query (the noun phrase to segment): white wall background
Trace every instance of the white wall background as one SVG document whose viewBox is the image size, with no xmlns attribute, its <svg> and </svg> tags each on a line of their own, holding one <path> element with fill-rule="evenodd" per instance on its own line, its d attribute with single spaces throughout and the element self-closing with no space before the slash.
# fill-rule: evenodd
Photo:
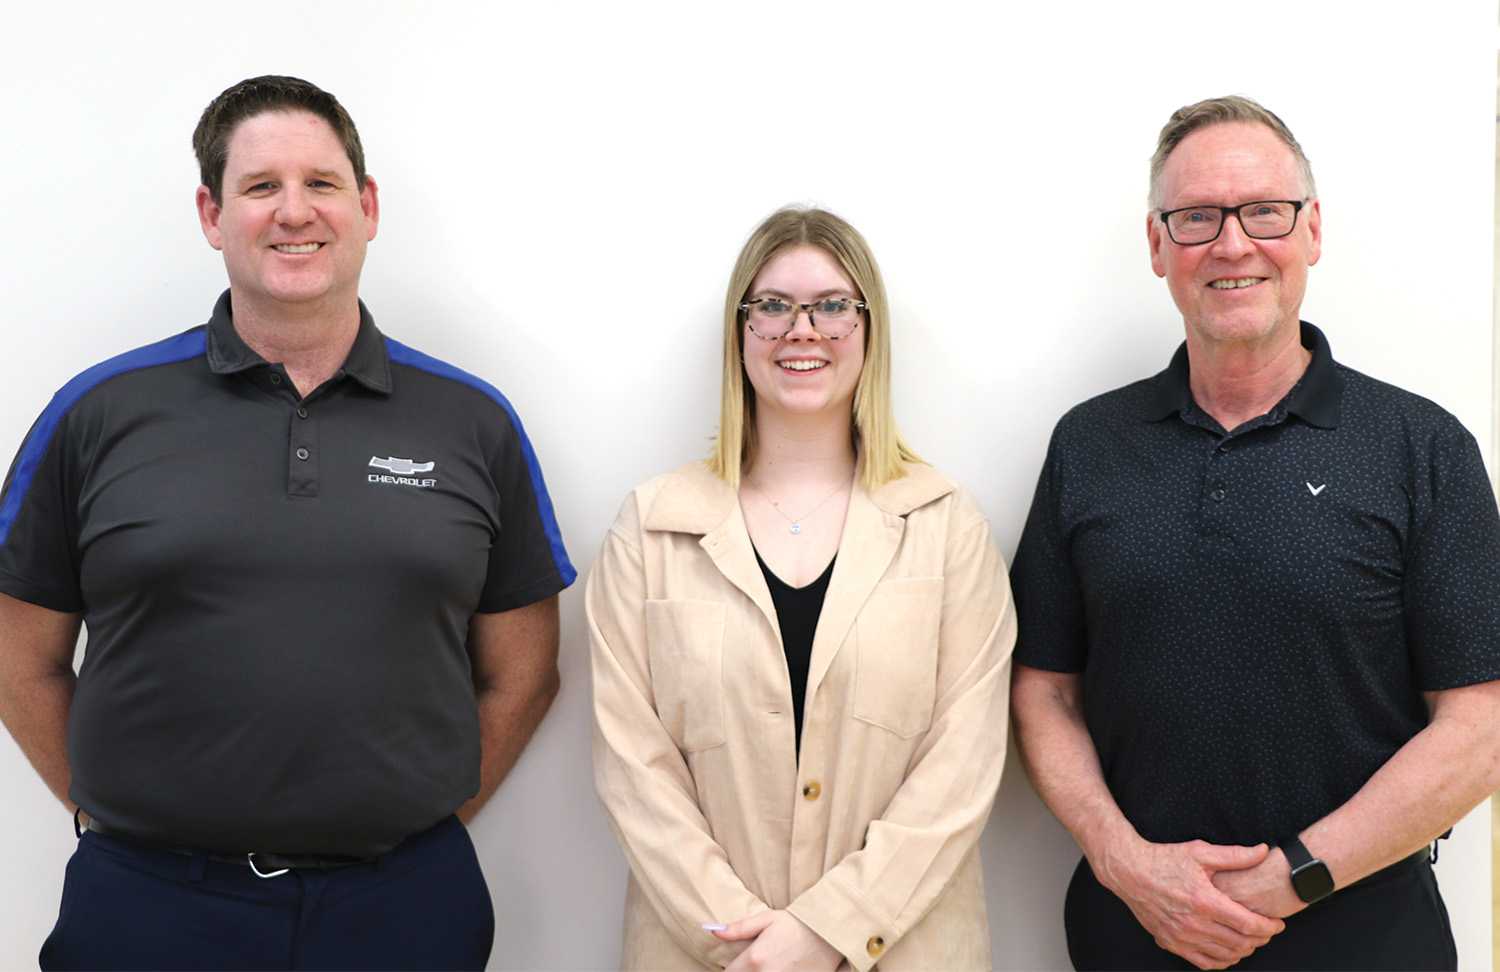
<svg viewBox="0 0 1500 972">
<path fill-rule="evenodd" d="M 980 497 L 1005 553 L 1013 552 L 1052 422 L 1075 401 L 1160 369 L 1181 337 L 1180 320 L 1148 263 L 1143 230 L 1146 165 L 1157 129 L 1178 104 L 1227 92 L 1251 93 L 1285 117 L 1305 144 L 1323 190 L 1325 249 L 1304 308 L 1346 363 L 1430 396 L 1457 414 L 1490 450 L 1494 3 L 1321 5 L 1267 0 L 1247 9 L 1183 0 L 1131 6 L 1078 1 L 984 10 L 964 4 L 430 4 L 100 5 L 97 10 L 34 3 L 8 10 L 0 49 L 0 339 L 0 450 L 8 460 L 52 392 L 85 365 L 205 320 L 225 275 L 195 224 L 190 130 L 209 98 L 241 77 L 270 72 L 302 75 L 338 94 L 359 124 L 385 209 L 362 291 L 386 332 L 492 380 L 515 401 L 537 445 L 574 561 L 586 571 L 623 494 L 637 481 L 703 453 L 714 429 L 721 292 L 739 245 L 757 220 L 787 201 L 817 202 L 845 215 L 866 233 L 883 265 L 894 306 L 897 409 L 908 439 Z M 494 968 L 606 968 L 616 961 L 624 866 L 590 788 L 587 666 L 580 583 L 563 597 L 563 693 L 523 760 L 474 829 L 499 913 Z M 1077 854 L 1011 761 L 984 844 L 997 965 L 1006 968 L 1062 968 L 1061 892 Z M 0 748 L 0 967 L 34 967 L 36 948 L 53 923 L 72 826 L 8 740 Z M 1475 813 L 1459 829 L 1438 866 L 1466 968 L 1489 967 L 1489 818 Z"/>
</svg>

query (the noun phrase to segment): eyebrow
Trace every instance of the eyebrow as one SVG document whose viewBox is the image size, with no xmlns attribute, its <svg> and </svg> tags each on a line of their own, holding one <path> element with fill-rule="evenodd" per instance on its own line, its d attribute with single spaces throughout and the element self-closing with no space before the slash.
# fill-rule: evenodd
<svg viewBox="0 0 1500 972">
<path fill-rule="evenodd" d="M 236 184 L 241 185 L 252 184 L 260 181 L 277 179 L 277 174 L 270 170 L 263 170 L 247 173 L 240 177 Z M 310 175 L 331 180 L 344 181 L 344 176 L 336 170 L 318 168 L 311 171 Z"/>
<path fill-rule="evenodd" d="M 1263 193 L 1244 195 L 1239 202 L 1229 203 L 1222 203 L 1214 201 L 1206 201 L 1206 196 L 1192 195 L 1184 195 L 1182 199 L 1203 200 L 1205 201 L 1181 202 L 1175 205 L 1162 207 L 1164 211 L 1173 209 L 1226 206 L 1237 207 L 1253 202 L 1291 200 L 1305 198 L 1299 193 L 1294 193 L 1290 195 L 1284 195 L 1274 191 L 1268 191 Z"/>
<path fill-rule="evenodd" d="M 827 289 L 818 293 L 813 297 L 814 301 L 833 295 L 846 296 L 857 299 L 854 289 L 840 287 Z M 775 297 L 793 301 L 792 295 L 774 288 L 765 288 L 755 292 L 757 297 Z"/>
</svg>

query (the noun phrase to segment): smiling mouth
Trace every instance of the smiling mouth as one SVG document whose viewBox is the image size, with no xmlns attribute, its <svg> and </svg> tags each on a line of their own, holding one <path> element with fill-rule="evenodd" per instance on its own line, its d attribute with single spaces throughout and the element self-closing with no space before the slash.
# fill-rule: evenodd
<svg viewBox="0 0 1500 972">
<path fill-rule="evenodd" d="M 310 242 L 312 243 L 292 244 L 274 244 L 272 248 L 278 252 L 286 254 L 306 254 L 315 252 L 321 248 L 324 244 L 319 242 Z"/>
<path fill-rule="evenodd" d="M 815 371 L 826 367 L 828 362 L 820 360 L 787 360 L 777 362 L 778 367 L 785 371 L 803 373 Z"/>
<path fill-rule="evenodd" d="M 1267 278 L 1251 277 L 1217 279 L 1208 284 L 1211 288 L 1220 290 L 1241 289 L 1255 286 L 1263 282 Z"/>
</svg>

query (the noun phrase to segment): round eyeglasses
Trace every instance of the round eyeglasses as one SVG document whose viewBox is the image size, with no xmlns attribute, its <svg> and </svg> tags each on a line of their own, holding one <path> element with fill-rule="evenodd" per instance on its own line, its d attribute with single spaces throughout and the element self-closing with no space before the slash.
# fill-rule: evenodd
<svg viewBox="0 0 1500 972">
<path fill-rule="evenodd" d="M 861 313 L 869 306 L 864 302 L 850 297 L 826 297 L 810 302 L 796 302 L 780 297 L 760 297 L 743 302 L 739 306 L 753 334 L 765 340 L 779 340 L 794 327 L 798 314 L 807 312 L 812 328 L 825 338 L 838 340 L 848 336 L 858 325 Z"/>
<path fill-rule="evenodd" d="M 1272 200 L 1268 201 L 1254 201 L 1231 207 L 1209 206 L 1188 207 L 1165 211 L 1159 214 L 1172 241 L 1179 245 L 1190 246 L 1211 243 L 1219 237 L 1229 216 L 1237 218 L 1245 235 L 1251 239 L 1266 240 L 1284 237 L 1293 232 L 1299 212 L 1306 200 Z"/>
</svg>

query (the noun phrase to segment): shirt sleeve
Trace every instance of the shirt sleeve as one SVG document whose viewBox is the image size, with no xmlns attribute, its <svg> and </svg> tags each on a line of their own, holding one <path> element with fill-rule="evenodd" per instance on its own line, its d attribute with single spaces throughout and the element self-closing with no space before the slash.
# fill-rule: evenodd
<svg viewBox="0 0 1500 972">
<path fill-rule="evenodd" d="M 1417 516 L 1405 567 L 1404 604 L 1409 648 L 1418 684 L 1423 691 L 1437 691 L 1500 678 L 1500 514 L 1474 438 L 1450 416 L 1446 427 L 1434 434 L 1425 466 L 1412 480 Z"/>
<path fill-rule="evenodd" d="M 490 552 L 486 580 L 477 611 L 482 612 L 502 612 L 527 605 L 554 595 L 571 584 L 577 575 L 569 560 L 537 457 L 517 415 L 507 407 L 501 420 L 507 434 L 501 437 L 489 464 L 498 499 L 498 532 Z"/>
<path fill-rule="evenodd" d="M 1020 623 L 1015 661 L 1030 667 L 1062 673 L 1082 672 L 1086 664 L 1088 651 L 1084 607 L 1078 578 L 1073 566 L 1062 521 L 1059 429 L 1053 435 L 1011 571 L 1011 582 Z"/>
<path fill-rule="evenodd" d="M 726 967 L 749 943 L 724 943 L 701 929 L 701 923 L 733 920 L 767 910 L 767 905 L 750 892 L 733 868 L 698 805 L 691 770 L 655 709 L 646 626 L 646 592 L 635 496 L 626 503 L 590 573 L 585 598 L 590 644 L 594 718 L 594 775 L 597 792 L 638 884 L 678 946 L 709 967 Z"/>
<path fill-rule="evenodd" d="M 1004 564 L 981 515 L 950 524 L 945 556 L 939 642 L 938 682 L 931 726 L 912 758 L 910 768 L 884 812 L 867 827 L 863 847 L 845 857 L 790 904 L 787 910 L 841 952 L 855 971 L 868 972 L 882 954 L 919 923 L 947 891 L 955 875 L 973 853 L 995 799 L 1006 753 L 1011 655 L 1016 635 L 1016 620 Z"/>
<path fill-rule="evenodd" d="M 77 564 L 77 486 L 70 474 L 75 464 L 69 461 L 66 421 L 56 401 L 35 422 L 12 464 L 0 495 L 0 593 L 56 611 L 73 613 L 83 611 Z"/>
</svg>

